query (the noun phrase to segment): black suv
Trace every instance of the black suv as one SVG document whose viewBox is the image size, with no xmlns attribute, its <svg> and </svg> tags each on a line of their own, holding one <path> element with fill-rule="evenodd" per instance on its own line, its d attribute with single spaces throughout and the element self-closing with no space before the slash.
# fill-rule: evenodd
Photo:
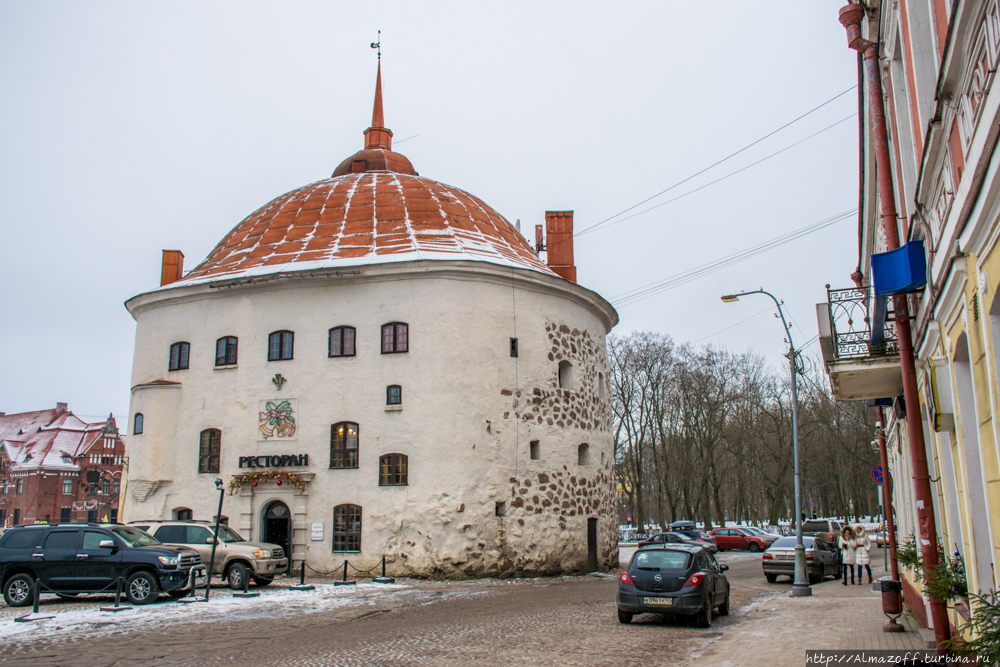
<svg viewBox="0 0 1000 667">
<path fill-rule="evenodd" d="M 164 545 L 148 534 L 131 526 L 116 524 L 59 524 L 55 525 L 29 525 L 10 528 L 0 536 L 0 574 L 4 599 L 9 606 L 24 606 L 32 603 L 36 578 L 47 589 L 61 597 L 73 597 L 79 594 L 114 592 L 117 578 L 123 577 L 123 590 L 132 604 L 141 605 L 155 601 L 161 590 L 175 597 L 185 594 L 192 568 L 201 568 L 199 553 L 191 549 Z"/>
</svg>

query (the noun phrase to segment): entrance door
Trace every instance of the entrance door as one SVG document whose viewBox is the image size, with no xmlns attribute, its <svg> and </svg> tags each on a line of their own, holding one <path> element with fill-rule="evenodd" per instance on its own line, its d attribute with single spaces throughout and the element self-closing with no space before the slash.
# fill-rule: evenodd
<svg viewBox="0 0 1000 667">
<path fill-rule="evenodd" d="M 598 566 L 598 559 L 597 518 L 588 518 L 588 567 L 590 571 L 596 571 Z"/>
<path fill-rule="evenodd" d="M 291 518 L 289 508 L 282 501 L 273 501 L 268 505 L 263 518 L 262 542 L 280 545 L 284 550 L 291 568 L 291 549 L 290 545 L 291 529 Z"/>
</svg>

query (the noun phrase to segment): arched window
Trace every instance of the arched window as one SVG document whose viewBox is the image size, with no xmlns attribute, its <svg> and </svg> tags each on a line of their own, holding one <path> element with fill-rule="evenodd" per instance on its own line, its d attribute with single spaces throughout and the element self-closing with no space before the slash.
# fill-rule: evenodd
<svg viewBox="0 0 1000 667">
<path fill-rule="evenodd" d="M 168 370 L 172 371 L 188 369 L 189 365 L 189 360 L 190 344 L 187 342 L 178 342 L 171 345 Z"/>
<path fill-rule="evenodd" d="M 404 353 L 408 351 L 408 325 L 404 323 L 395 322 L 386 324 L 382 326 L 382 343 L 381 350 L 382 354 L 397 353 Z"/>
<path fill-rule="evenodd" d="M 134 416 L 133 435 L 143 434 L 143 428 L 144 418 L 142 413 L 136 413 Z"/>
<path fill-rule="evenodd" d="M 268 361 L 283 360 L 289 360 L 293 358 L 294 336 L 293 332 L 285 330 L 273 332 L 269 336 L 268 357 Z"/>
<path fill-rule="evenodd" d="M 331 451 L 330 468 L 358 468 L 359 433 L 359 427 L 357 423 L 349 422 L 342 422 L 331 425 Z"/>
<path fill-rule="evenodd" d="M 186 508 L 177 508 L 173 512 L 177 520 L 193 520 L 193 510 Z"/>
<path fill-rule="evenodd" d="M 218 473 L 220 468 L 221 436 L 221 430 L 212 428 L 201 431 L 199 458 L 199 473 Z"/>
<path fill-rule="evenodd" d="M 387 388 L 387 398 L 386 405 L 401 405 L 401 385 L 389 385 Z"/>
<path fill-rule="evenodd" d="M 380 456 L 380 465 L 379 486 L 402 485 L 408 485 L 408 457 L 403 454 L 393 453 Z"/>
<path fill-rule="evenodd" d="M 237 364 L 237 353 L 238 339 L 234 336 L 225 336 L 217 340 L 216 351 L 216 359 L 215 366 L 233 365 Z"/>
<path fill-rule="evenodd" d="M 558 371 L 558 380 L 559 388 L 568 389 L 573 389 L 573 365 L 568 361 L 564 360 L 559 362 Z"/>
<path fill-rule="evenodd" d="M 334 511 L 333 540 L 333 551 L 360 551 L 362 526 L 361 507 L 356 505 L 346 504 L 335 506 Z"/>
<path fill-rule="evenodd" d="M 355 328 L 347 326 L 342 326 L 329 329 L 328 357 L 355 356 L 355 344 L 356 332 Z"/>
<path fill-rule="evenodd" d="M 578 446 L 578 465 L 583 466 L 589 465 L 590 462 L 589 457 L 589 444 L 583 443 Z"/>
</svg>

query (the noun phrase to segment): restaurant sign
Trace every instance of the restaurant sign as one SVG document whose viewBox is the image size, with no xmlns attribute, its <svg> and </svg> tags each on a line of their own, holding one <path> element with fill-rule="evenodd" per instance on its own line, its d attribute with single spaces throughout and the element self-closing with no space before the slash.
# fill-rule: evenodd
<svg viewBox="0 0 1000 667">
<path fill-rule="evenodd" d="M 243 456 L 239 457 L 239 468 L 264 468 L 287 467 L 301 467 L 308 466 L 308 454 L 302 454 L 300 455 L 276 455 L 254 456 Z"/>
</svg>

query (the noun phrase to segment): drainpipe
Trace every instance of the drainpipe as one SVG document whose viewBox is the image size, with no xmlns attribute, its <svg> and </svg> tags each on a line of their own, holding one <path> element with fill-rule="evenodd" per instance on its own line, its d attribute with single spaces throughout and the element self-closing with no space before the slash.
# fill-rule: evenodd
<svg viewBox="0 0 1000 667">
<path fill-rule="evenodd" d="M 886 543 L 885 548 L 889 548 L 889 555 L 892 581 L 900 582 L 896 552 L 897 547 L 893 514 L 892 498 L 886 441 L 885 427 L 886 423 L 883 407 L 877 407 L 877 413 L 878 428 L 877 437 L 883 474 L 883 481 L 880 486 L 883 493 L 884 520 L 886 525 Z"/>
<path fill-rule="evenodd" d="M 916 501 L 920 546 L 925 575 L 931 580 L 938 562 L 937 535 L 919 399 L 907 296 L 899 295 L 894 297 L 895 323 L 899 345 L 900 359 Z M 847 32 L 849 47 L 863 54 L 876 159 L 880 212 L 889 251 L 899 247 L 894 194 L 877 44 L 864 39 L 861 35 L 861 24 L 866 12 L 861 5 L 852 3 L 840 10 L 839 17 Z M 951 637 L 946 604 L 932 596 L 929 600 L 936 645 L 939 651 L 946 651 L 944 643 Z"/>
</svg>

